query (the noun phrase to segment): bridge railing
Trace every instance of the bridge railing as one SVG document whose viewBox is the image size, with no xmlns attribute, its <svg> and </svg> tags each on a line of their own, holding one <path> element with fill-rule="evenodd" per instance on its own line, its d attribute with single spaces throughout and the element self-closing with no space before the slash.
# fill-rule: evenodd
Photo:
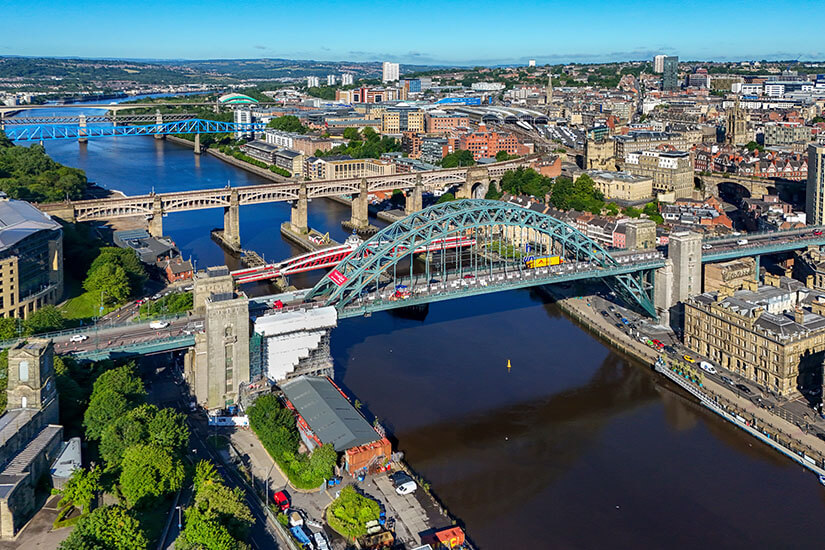
<svg viewBox="0 0 825 550">
<path fill-rule="evenodd" d="M 194 345 L 194 335 L 179 335 L 176 336 L 117 346 L 110 346 L 103 348 L 70 353 L 74 357 L 81 359 L 101 359 L 109 356 L 114 353 L 127 354 L 138 353 L 142 351 L 162 351 L 168 349 L 173 349 L 179 345 L 182 347 L 192 345 Z"/>
<path fill-rule="evenodd" d="M 726 240 L 730 240 L 745 239 L 753 237 L 758 237 L 772 235 L 772 236 L 795 235 L 802 235 L 811 233 L 816 230 L 819 230 L 825 232 L 825 226 L 809 226 L 799 229 L 773 230 L 754 231 L 754 232 L 741 233 L 741 235 L 733 235 L 709 237 L 703 238 L 703 242 L 711 243 Z"/>
<path fill-rule="evenodd" d="M 121 328 L 141 328 L 147 326 L 154 321 L 173 321 L 190 316 L 187 312 L 162 316 L 156 316 L 146 320 L 121 322 L 109 324 L 105 321 L 68 329 L 24 336 L 5 340 L 0 340 L 0 349 L 5 349 L 10 347 L 18 342 L 25 341 L 31 338 L 54 339 L 79 334 L 88 334 L 91 332 Z"/>
</svg>

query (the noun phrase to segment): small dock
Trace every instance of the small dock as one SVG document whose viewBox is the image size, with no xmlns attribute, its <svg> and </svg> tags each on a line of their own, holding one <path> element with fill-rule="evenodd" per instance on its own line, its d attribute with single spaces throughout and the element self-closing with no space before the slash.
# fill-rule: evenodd
<svg viewBox="0 0 825 550">
<path fill-rule="evenodd" d="M 315 251 L 333 246 L 337 246 L 341 244 L 330 238 L 328 234 L 323 234 L 316 230 L 311 229 L 306 234 L 294 231 L 289 222 L 283 222 L 280 228 L 281 235 L 289 241 L 310 252 Z"/>
</svg>

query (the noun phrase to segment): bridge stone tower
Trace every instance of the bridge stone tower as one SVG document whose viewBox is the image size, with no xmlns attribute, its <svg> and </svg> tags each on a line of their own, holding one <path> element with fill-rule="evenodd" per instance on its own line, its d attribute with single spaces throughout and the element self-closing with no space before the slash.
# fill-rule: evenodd
<svg viewBox="0 0 825 550">
<path fill-rule="evenodd" d="M 78 118 L 78 136 L 83 136 L 87 135 L 87 120 L 86 115 L 81 113 Z M 78 137 L 78 143 L 84 143 L 88 142 L 88 137 Z"/>
<path fill-rule="evenodd" d="M 204 332 L 196 335 L 193 361 L 186 373 L 198 403 L 209 409 L 223 407 L 237 402 L 240 385 L 250 381 L 250 334 L 249 301 L 245 294 L 234 291 L 232 277 L 224 266 L 199 273 L 196 278 L 193 298 L 195 311 L 205 314 Z"/>
<path fill-rule="evenodd" d="M 305 182 L 302 182 L 299 188 L 298 199 L 292 202 L 290 227 L 293 232 L 304 234 L 308 233 L 308 206 L 307 187 Z"/>
<path fill-rule="evenodd" d="M 238 190 L 233 188 L 230 193 L 229 202 L 229 206 L 224 208 L 224 219 L 223 238 L 225 243 L 235 250 L 241 250 L 241 244 L 239 222 L 239 199 Z"/>
<path fill-rule="evenodd" d="M 35 409 L 44 411 L 44 424 L 56 424 L 58 420 L 58 402 L 53 360 L 55 355 L 51 340 L 43 339 L 31 339 L 27 342 L 20 342 L 9 349 L 8 364 L 8 386 L 7 391 L 8 409 Z"/>
<path fill-rule="evenodd" d="M 359 183 L 359 189 L 358 196 L 352 199 L 351 208 L 352 208 L 350 224 L 354 230 L 359 230 L 369 228 L 368 207 L 368 184 L 366 179 L 363 177 Z"/>
<path fill-rule="evenodd" d="M 675 232 L 670 235 L 668 247 L 668 256 L 673 266 L 673 275 L 672 294 L 670 298 L 672 303 L 683 302 L 690 297 L 702 293 L 702 236 L 697 233 L 684 231 L 682 232 Z M 682 325 L 682 311 L 679 307 L 676 311 L 672 311 L 671 323 L 678 327 Z"/>
<path fill-rule="evenodd" d="M 155 195 L 153 199 L 152 216 L 149 222 L 148 232 L 154 237 L 159 237 L 163 236 L 163 212 L 161 196 Z"/>
</svg>

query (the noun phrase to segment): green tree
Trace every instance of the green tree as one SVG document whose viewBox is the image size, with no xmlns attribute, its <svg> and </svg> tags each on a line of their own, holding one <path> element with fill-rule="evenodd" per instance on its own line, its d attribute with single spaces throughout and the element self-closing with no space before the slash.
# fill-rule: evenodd
<svg viewBox="0 0 825 550">
<path fill-rule="evenodd" d="M 641 214 L 641 210 L 638 209 L 633 207 L 628 207 L 623 210 L 624 214 L 629 217 L 634 218 L 639 218 Z"/>
<path fill-rule="evenodd" d="M 83 424 L 86 430 L 87 438 L 94 440 L 100 439 L 104 429 L 111 422 L 144 401 L 146 393 L 142 381 L 135 375 L 133 366 L 128 364 L 108 371 L 100 375 L 94 383 L 88 407 L 84 415 Z"/>
<path fill-rule="evenodd" d="M 90 266 L 89 273 L 96 270 L 102 266 L 107 264 L 118 265 L 123 268 L 129 281 L 130 292 L 134 294 L 142 291 L 143 285 L 148 278 L 145 269 L 136 252 L 131 248 L 107 247 L 103 247 L 95 259 Z"/>
<path fill-rule="evenodd" d="M 440 163 L 441 167 L 446 168 L 450 168 L 468 166 L 474 166 L 476 163 L 471 152 L 466 150 L 458 150 L 445 156 Z"/>
<path fill-rule="evenodd" d="M 761 145 L 754 141 L 753 141 L 746 143 L 745 147 L 748 151 L 752 152 L 756 150 L 760 151 L 760 152 L 764 151 L 764 146 Z"/>
<path fill-rule="evenodd" d="M 90 292 L 97 293 L 101 293 L 102 301 L 102 305 L 111 305 L 124 302 L 129 296 L 131 291 L 129 280 L 125 270 L 120 265 L 112 264 L 104 264 L 95 269 L 90 268 L 89 274 L 83 284 L 84 289 Z"/>
<path fill-rule="evenodd" d="M 619 208 L 616 204 L 611 202 L 607 204 L 605 208 L 606 208 L 608 215 L 613 216 L 617 216 L 620 212 Z"/>
<path fill-rule="evenodd" d="M 375 501 L 365 497 L 356 492 L 352 486 L 348 485 L 341 490 L 339 496 L 328 506 L 326 514 L 327 523 L 337 532 L 349 539 L 354 539 L 366 534 L 366 523 L 378 519 L 380 511 L 379 504 Z"/>
<path fill-rule="evenodd" d="M 0 318 L 0 340 L 7 340 L 15 338 L 19 335 L 20 324 L 19 319 L 11 317 L 6 318 Z"/>
<path fill-rule="evenodd" d="M 148 547 L 149 543 L 138 522 L 126 509 L 120 506 L 108 506 L 94 510 L 90 515 L 81 519 L 68 537 L 59 546 L 60 550 L 144 550 Z"/>
<path fill-rule="evenodd" d="M 81 199 L 88 184 L 84 171 L 59 165 L 48 157 L 42 145 L 33 145 L 29 147 L 14 146 L 5 136 L 0 142 L 0 190 L 12 198 L 38 202 L 54 202 L 68 199 Z"/>
<path fill-rule="evenodd" d="M 498 200 L 502 197 L 503 193 L 499 191 L 494 183 L 491 183 L 486 194 L 485 195 L 485 199 L 492 200 Z"/>
<path fill-rule="evenodd" d="M 95 467 L 88 470 L 80 468 L 74 471 L 64 486 L 60 491 L 62 497 L 58 505 L 59 508 L 64 508 L 70 506 L 80 510 L 82 514 L 88 513 L 93 502 L 97 494 L 103 489 L 100 483 L 101 471 L 99 467 Z"/>
<path fill-rule="evenodd" d="M 343 138 L 349 141 L 360 140 L 361 136 L 357 128 L 349 127 L 344 129 L 342 134 Z"/>
<path fill-rule="evenodd" d="M 160 410 L 153 405 L 143 404 L 131 410 L 107 424 L 102 431 L 99 450 L 108 470 L 114 470 L 120 467 L 124 453 L 131 446 L 143 444 L 156 445 L 172 452 L 175 456 L 182 457 L 188 446 L 189 432 L 184 415 L 168 408 Z"/>
<path fill-rule="evenodd" d="M 448 192 L 441 195 L 436 202 L 436 204 L 439 204 L 456 200 L 454 194 Z"/>
<path fill-rule="evenodd" d="M 503 175 L 501 181 L 501 187 L 502 191 L 515 195 L 527 195 L 535 197 L 541 200 L 553 189 L 553 183 L 551 179 L 542 175 L 530 168 L 519 167 L 515 170 L 510 170 Z"/>
<path fill-rule="evenodd" d="M 267 126 L 274 129 L 289 132 L 293 132 L 303 134 L 307 132 L 309 128 L 303 125 L 297 116 L 288 115 L 277 117 L 272 119 Z"/>
<path fill-rule="evenodd" d="M 90 393 L 80 382 L 85 382 L 85 379 L 77 380 L 81 378 L 72 371 L 78 368 L 74 360 L 67 356 L 54 356 L 54 364 L 56 384 L 59 396 L 60 422 L 68 429 L 81 424 Z"/>
<path fill-rule="evenodd" d="M 119 480 L 121 491 L 131 507 L 163 495 L 177 491 L 182 487 L 185 477 L 185 471 L 182 461 L 168 450 L 155 445 L 136 445 L 130 447 L 124 452 Z"/>
<path fill-rule="evenodd" d="M 568 178 L 559 177 L 553 185 L 550 201 L 555 207 L 561 210 L 571 210 L 587 211 L 595 214 L 599 214 L 604 206 L 604 197 L 599 191 L 595 189 L 595 183 L 587 174 L 583 174 L 574 182 Z"/>
<path fill-rule="evenodd" d="M 66 327 L 66 321 L 59 310 L 54 305 L 46 305 L 34 312 L 23 322 L 25 336 L 61 330 Z"/>
<path fill-rule="evenodd" d="M 220 481 L 220 476 L 212 462 L 208 460 L 201 460 L 196 464 L 193 479 L 193 483 L 196 493 L 201 486 L 208 482 L 216 482 Z"/>
</svg>

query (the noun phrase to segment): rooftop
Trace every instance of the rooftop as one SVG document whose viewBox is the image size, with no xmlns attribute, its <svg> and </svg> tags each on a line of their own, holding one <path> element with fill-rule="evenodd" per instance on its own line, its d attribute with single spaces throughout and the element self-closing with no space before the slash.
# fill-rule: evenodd
<svg viewBox="0 0 825 550">
<path fill-rule="evenodd" d="M 43 230 L 61 230 L 60 224 L 28 202 L 10 199 L 1 199 L 0 204 L 0 251 L 5 251 L 27 237 Z"/>
<path fill-rule="evenodd" d="M 363 445 L 379 439 L 379 435 L 342 394 L 327 378 L 302 376 L 281 386 L 286 397 L 304 419 L 315 434 L 324 444 L 329 443 L 333 444 L 336 451 L 341 452 L 353 447 Z"/>
</svg>

